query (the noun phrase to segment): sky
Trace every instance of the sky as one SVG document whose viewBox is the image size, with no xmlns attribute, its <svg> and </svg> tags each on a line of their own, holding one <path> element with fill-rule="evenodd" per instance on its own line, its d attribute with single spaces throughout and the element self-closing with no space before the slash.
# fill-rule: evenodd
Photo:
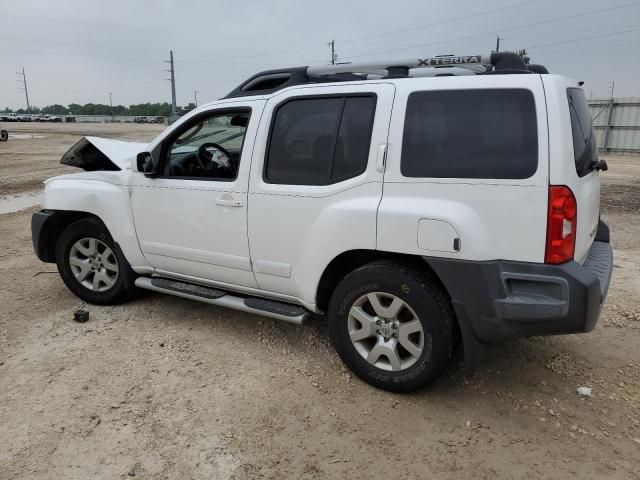
<svg viewBox="0 0 640 480">
<path fill-rule="evenodd" d="M 177 98 L 178 106 L 193 102 L 196 93 L 199 104 L 221 98 L 249 76 L 261 70 L 291 66 L 327 64 L 331 60 L 328 42 L 334 39 L 339 62 L 436 56 L 442 54 L 470 55 L 489 54 L 496 46 L 496 36 L 500 37 L 500 50 L 526 49 L 534 63 L 544 64 L 550 72 L 585 81 L 586 95 L 596 97 L 609 96 L 610 82 L 615 82 L 615 97 L 640 96 L 640 0 L 386 0 L 260 0 L 231 1 L 221 0 L 0 0 L 0 108 L 25 108 L 27 104 L 16 73 L 25 69 L 31 104 L 41 107 L 56 103 L 108 103 L 111 91 L 114 105 L 171 101 L 168 66 L 169 49 L 174 51 Z"/>
</svg>

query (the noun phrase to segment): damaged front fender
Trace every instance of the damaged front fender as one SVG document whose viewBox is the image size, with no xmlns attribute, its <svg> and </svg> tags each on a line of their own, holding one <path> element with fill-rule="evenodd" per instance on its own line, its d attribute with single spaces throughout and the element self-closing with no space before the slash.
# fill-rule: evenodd
<svg viewBox="0 0 640 480">
<path fill-rule="evenodd" d="M 130 163 L 131 158 L 136 156 L 140 152 L 144 151 L 147 147 L 146 143 L 131 142 L 94 137 L 84 137 L 74 144 L 62 157 L 61 164 L 77 167 L 89 171 L 105 170 L 110 171 L 124 170 Z"/>
</svg>

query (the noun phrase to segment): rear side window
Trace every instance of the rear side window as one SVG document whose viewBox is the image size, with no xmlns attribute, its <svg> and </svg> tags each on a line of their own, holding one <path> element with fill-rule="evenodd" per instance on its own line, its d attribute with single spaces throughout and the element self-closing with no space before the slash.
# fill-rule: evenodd
<svg viewBox="0 0 640 480">
<path fill-rule="evenodd" d="M 593 129 L 592 120 L 587 101 L 583 91 L 578 88 L 568 88 L 567 93 L 572 131 L 574 154 L 575 163 L 577 174 L 581 177 L 587 175 L 591 170 L 591 163 L 598 160 L 595 134 Z"/>
<path fill-rule="evenodd" d="M 402 149 L 401 172 L 406 177 L 505 179 L 524 179 L 534 174 L 538 164 L 538 145 L 536 114 L 533 94 L 527 89 L 479 89 L 475 90 L 462 90 L 415 92 L 409 96 L 405 121 Z"/>
<path fill-rule="evenodd" d="M 309 185 L 324 185 L 338 182 L 359 175 L 365 171 L 369 154 L 376 99 L 375 95 L 355 96 L 303 98 L 288 101 L 277 109 L 272 124 L 266 160 L 265 181 L 269 183 Z"/>
</svg>

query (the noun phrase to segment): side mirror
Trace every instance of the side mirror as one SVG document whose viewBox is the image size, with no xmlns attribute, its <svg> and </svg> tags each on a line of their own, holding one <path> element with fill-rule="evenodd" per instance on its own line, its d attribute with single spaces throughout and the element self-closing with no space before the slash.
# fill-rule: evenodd
<svg viewBox="0 0 640 480">
<path fill-rule="evenodd" d="M 148 177 L 152 177 L 157 175 L 151 154 L 152 153 L 146 152 L 142 152 L 137 155 L 137 170 L 142 173 L 143 173 Z"/>
</svg>

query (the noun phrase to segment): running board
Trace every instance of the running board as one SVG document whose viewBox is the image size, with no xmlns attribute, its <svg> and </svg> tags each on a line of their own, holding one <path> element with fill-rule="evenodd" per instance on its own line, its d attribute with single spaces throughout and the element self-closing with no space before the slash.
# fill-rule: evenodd
<svg viewBox="0 0 640 480">
<path fill-rule="evenodd" d="M 165 278 L 138 277 L 135 282 L 136 287 L 224 307 L 264 316 L 297 324 L 302 324 L 310 317 L 310 312 L 303 307 L 282 302 L 255 297 L 240 297 L 226 291 L 213 288 Z"/>
</svg>

